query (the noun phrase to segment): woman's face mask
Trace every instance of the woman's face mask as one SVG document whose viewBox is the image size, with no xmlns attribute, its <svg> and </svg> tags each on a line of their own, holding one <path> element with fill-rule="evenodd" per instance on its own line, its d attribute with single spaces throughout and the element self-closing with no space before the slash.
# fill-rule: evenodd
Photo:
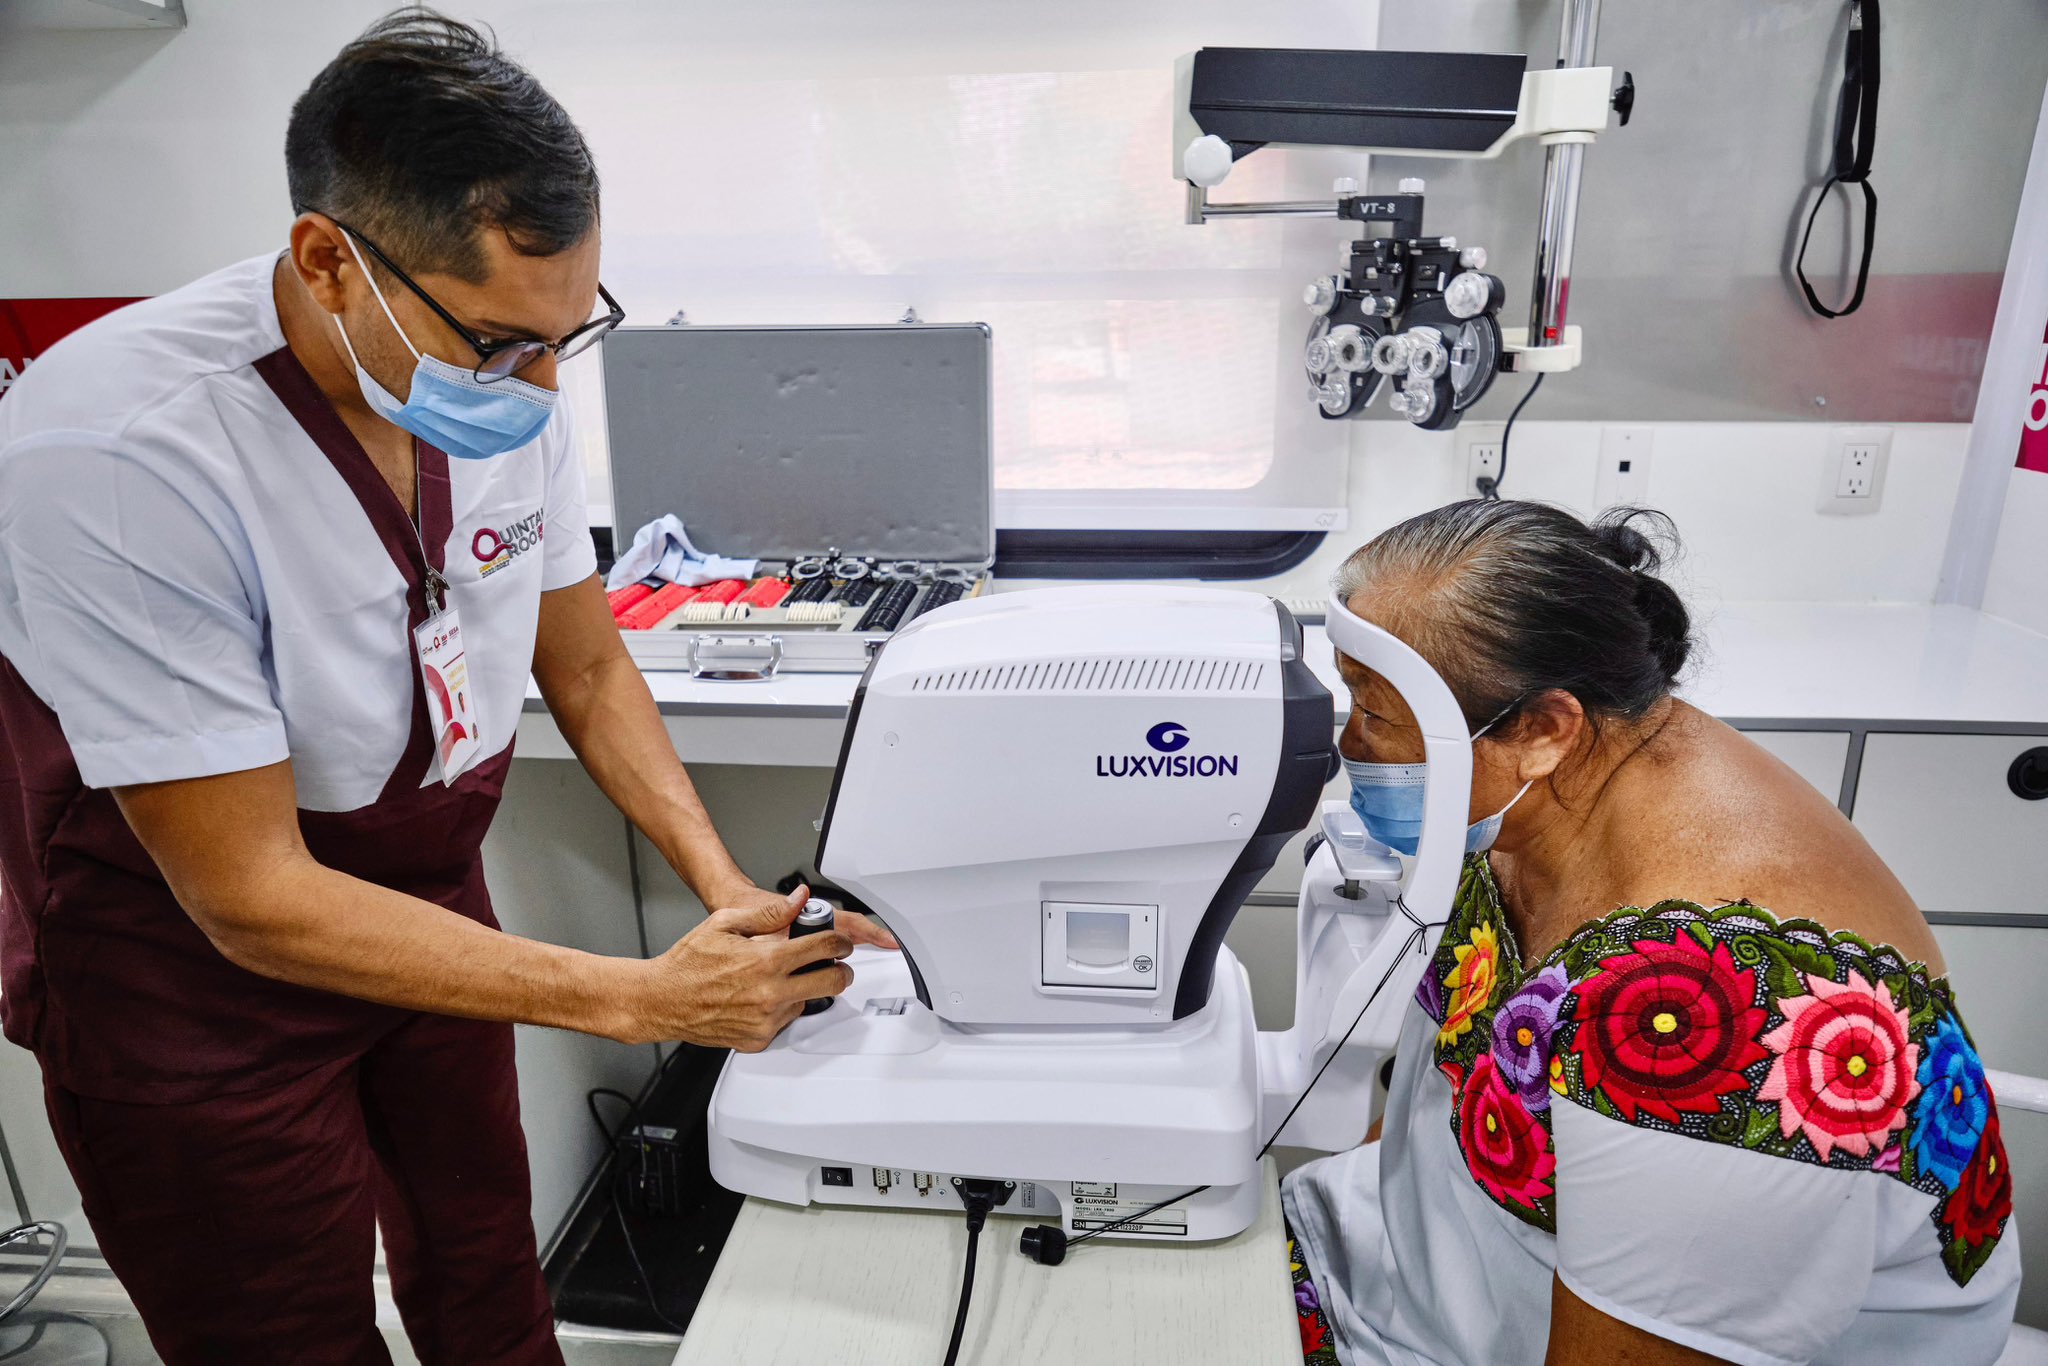
<svg viewBox="0 0 2048 1366">
<path fill-rule="evenodd" d="M 1371 837 L 1410 857 L 1416 853 L 1422 828 L 1427 765 L 1372 763 L 1342 758 L 1351 786 L 1351 805 Z M 1465 847 L 1467 854 L 1490 849 L 1498 837 L 1505 815 L 1533 785 L 1532 779 L 1499 811 L 1468 826 Z M 1470 737 L 1480 739 L 1518 704 L 1512 704 Z"/>
</svg>

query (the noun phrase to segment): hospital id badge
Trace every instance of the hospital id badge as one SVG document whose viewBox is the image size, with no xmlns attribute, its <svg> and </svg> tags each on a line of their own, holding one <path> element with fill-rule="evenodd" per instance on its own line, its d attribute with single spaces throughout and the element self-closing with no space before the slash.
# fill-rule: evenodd
<svg viewBox="0 0 2048 1366">
<path fill-rule="evenodd" d="M 451 607 L 434 614 L 413 631 L 420 665 L 436 758 L 443 784 L 450 785 L 478 760 L 482 746 L 477 713 L 467 669 L 458 610 Z"/>
</svg>

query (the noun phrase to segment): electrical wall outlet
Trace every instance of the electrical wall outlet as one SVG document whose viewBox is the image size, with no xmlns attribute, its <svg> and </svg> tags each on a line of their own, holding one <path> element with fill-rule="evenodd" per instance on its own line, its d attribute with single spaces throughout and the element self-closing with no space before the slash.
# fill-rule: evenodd
<svg viewBox="0 0 2048 1366">
<path fill-rule="evenodd" d="M 1498 481 L 1501 475 L 1503 423 L 1474 423 L 1459 428 L 1460 447 L 1463 457 L 1464 481 L 1460 497 L 1478 496 L 1481 490 L 1480 479 Z"/>
<path fill-rule="evenodd" d="M 1594 493 L 1594 508 L 1600 510 L 1622 505 L 1639 505 L 1647 502 L 1654 429 L 1647 426 L 1602 426 L 1599 462 Z"/>
<path fill-rule="evenodd" d="M 1890 429 L 1878 427 L 1843 427 L 1830 429 L 1822 465 L 1818 504 L 1819 512 L 1838 515 L 1864 515 L 1875 513 L 1881 505 L 1891 441 Z"/>
</svg>

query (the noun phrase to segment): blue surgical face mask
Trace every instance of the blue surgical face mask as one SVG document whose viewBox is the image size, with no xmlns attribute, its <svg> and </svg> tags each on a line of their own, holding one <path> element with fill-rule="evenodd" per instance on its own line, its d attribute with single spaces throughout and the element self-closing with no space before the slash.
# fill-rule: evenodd
<svg viewBox="0 0 2048 1366">
<path fill-rule="evenodd" d="M 1415 855 L 1423 825 L 1427 764 L 1374 764 L 1343 757 L 1342 762 L 1351 783 L 1351 805 L 1371 837 L 1405 855 Z M 1498 837 L 1505 815 L 1533 785 L 1532 779 L 1499 811 L 1468 826 L 1465 845 L 1466 853 L 1478 853 L 1490 848 Z M 1500 721 L 1499 715 L 1471 736 L 1476 741 Z"/>
<path fill-rule="evenodd" d="M 339 315 L 335 318 L 366 403 L 383 418 L 455 458 L 478 460 L 494 458 L 532 442 L 546 426 L 559 396 L 557 392 L 512 377 L 484 384 L 473 373 L 417 351 L 398 323 L 351 238 L 348 243 L 386 317 L 416 359 L 407 399 L 401 402 L 368 374 L 357 359 Z"/>
</svg>

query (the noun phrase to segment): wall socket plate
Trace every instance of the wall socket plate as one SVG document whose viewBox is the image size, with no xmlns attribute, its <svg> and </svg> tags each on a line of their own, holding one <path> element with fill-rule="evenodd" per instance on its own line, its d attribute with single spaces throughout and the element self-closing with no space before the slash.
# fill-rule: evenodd
<svg viewBox="0 0 2048 1366">
<path fill-rule="evenodd" d="M 1835 515 L 1871 515 L 1880 509 L 1889 461 L 1892 429 L 1878 426 L 1858 427 L 1829 427 L 1821 469 L 1816 509 L 1821 513 Z"/>
<path fill-rule="evenodd" d="M 1459 492 L 1459 498 L 1481 497 L 1477 481 L 1482 477 L 1499 479 L 1504 429 L 1504 423 L 1472 423 L 1461 425 L 1458 430 L 1458 448 L 1461 458 L 1462 483 Z"/>
<path fill-rule="evenodd" d="M 1594 493 L 1594 508 L 1602 510 L 1621 505 L 1643 505 L 1647 503 L 1654 429 L 1645 425 L 1604 425 L 1600 432 L 1600 451 Z"/>
</svg>

